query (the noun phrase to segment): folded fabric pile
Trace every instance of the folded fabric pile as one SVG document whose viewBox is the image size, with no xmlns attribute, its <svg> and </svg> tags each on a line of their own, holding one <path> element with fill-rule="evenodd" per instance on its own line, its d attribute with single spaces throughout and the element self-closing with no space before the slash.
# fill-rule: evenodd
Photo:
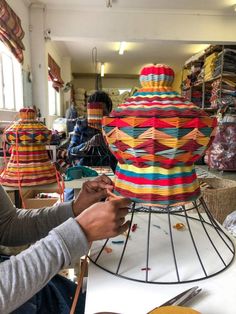
<svg viewBox="0 0 236 314">
<path fill-rule="evenodd" d="M 202 91 L 201 89 L 199 90 L 200 89 L 196 90 L 195 89 L 192 91 L 191 100 L 194 104 L 199 106 L 200 108 L 202 105 Z"/>
<path fill-rule="evenodd" d="M 84 88 L 77 88 L 75 91 L 74 95 L 75 101 L 75 106 L 78 113 L 78 116 L 85 116 L 87 111 L 86 106 L 86 97 L 85 92 L 86 92 Z"/>
<path fill-rule="evenodd" d="M 210 101 L 211 103 L 211 108 L 223 108 L 227 105 L 228 106 L 235 107 L 236 101 L 236 83 L 226 78 L 220 78 L 218 79 L 212 83 L 212 88 Z"/>
<path fill-rule="evenodd" d="M 208 158 L 207 162 L 209 167 L 215 169 L 226 171 L 236 171 L 236 157 L 235 159 L 236 153 L 236 121 L 232 122 L 223 122 L 217 129 L 216 135 L 208 152 Z"/>
<path fill-rule="evenodd" d="M 206 81 L 212 79 L 214 75 L 215 67 L 215 61 L 217 60 L 218 54 L 219 53 L 215 52 L 210 55 L 206 57 L 204 64 L 204 80 Z"/>
<path fill-rule="evenodd" d="M 221 74 L 233 75 L 234 76 L 235 75 L 236 63 L 236 50 L 226 48 L 219 53 L 216 60 L 215 61 L 215 67 L 214 74 L 213 76 L 215 77 Z M 223 74 L 222 71 L 222 69 L 223 70 Z M 223 65 L 223 69 L 222 68 Z"/>
</svg>

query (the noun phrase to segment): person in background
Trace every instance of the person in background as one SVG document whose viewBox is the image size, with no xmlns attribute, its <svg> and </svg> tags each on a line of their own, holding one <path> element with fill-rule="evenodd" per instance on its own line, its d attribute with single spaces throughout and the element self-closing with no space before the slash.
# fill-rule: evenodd
<svg viewBox="0 0 236 314">
<path fill-rule="evenodd" d="M 109 96 L 105 92 L 101 91 L 97 91 L 89 97 L 87 107 L 87 119 L 78 119 L 75 126 L 74 131 L 68 149 L 68 153 L 69 159 L 73 160 L 74 164 L 86 166 L 110 166 L 114 173 L 117 163 L 117 161 L 110 151 L 106 143 L 102 134 L 102 125 L 101 123 L 103 116 L 109 115 L 112 109 L 112 102 Z M 65 200 L 69 200 L 73 199 L 74 195 L 73 189 L 65 189 Z"/>
<path fill-rule="evenodd" d="M 84 255 L 88 253 L 89 245 L 92 241 L 113 237 L 123 232 L 127 229 L 130 222 L 125 220 L 128 210 L 129 200 L 124 198 L 109 200 L 105 202 L 99 201 L 108 196 L 108 191 L 113 189 L 111 180 L 107 176 L 103 175 L 91 181 L 85 182 L 77 198 L 72 202 L 59 204 L 53 207 L 29 210 L 15 208 L 1 185 L 0 188 L 0 244 L 7 246 L 16 246 L 28 244 L 32 244 L 29 248 L 15 256 L 10 257 L 0 256 L 0 313 L 29 314 L 37 313 L 44 314 L 54 313 L 61 314 L 69 314 L 76 285 L 71 281 L 56 274 L 63 268 L 71 267 Z M 83 305 L 79 299 L 79 307 L 76 313 L 84 313 Z"/>
<path fill-rule="evenodd" d="M 78 114 L 73 101 L 70 104 L 69 108 L 66 110 L 65 119 L 66 117 L 67 132 L 68 134 L 73 131 L 76 121 L 78 117 Z"/>
</svg>

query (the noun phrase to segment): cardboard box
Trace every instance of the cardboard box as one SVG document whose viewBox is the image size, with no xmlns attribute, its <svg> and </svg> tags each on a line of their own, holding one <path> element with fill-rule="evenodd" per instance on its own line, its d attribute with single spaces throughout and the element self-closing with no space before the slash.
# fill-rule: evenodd
<svg viewBox="0 0 236 314">
<path fill-rule="evenodd" d="M 39 190 L 30 190 L 25 193 L 23 197 L 24 197 L 24 204 L 26 209 L 30 209 L 46 207 L 53 206 L 60 198 L 58 194 L 58 197 L 42 198 L 37 198 L 37 196 L 41 193 L 46 194 L 51 193 L 55 193 L 55 190 L 49 190 L 45 191 Z"/>
</svg>

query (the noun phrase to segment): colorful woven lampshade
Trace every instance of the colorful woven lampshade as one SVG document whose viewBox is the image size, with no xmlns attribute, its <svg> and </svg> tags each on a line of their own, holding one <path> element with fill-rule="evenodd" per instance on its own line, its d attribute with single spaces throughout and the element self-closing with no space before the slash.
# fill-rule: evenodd
<svg viewBox="0 0 236 314">
<path fill-rule="evenodd" d="M 110 148 L 118 161 L 115 180 L 115 193 L 130 198 L 135 202 L 157 206 L 171 206 L 196 200 L 201 195 L 194 167 L 194 163 L 205 151 L 213 137 L 216 124 L 216 119 L 210 117 L 198 107 L 171 89 L 174 77 L 174 71 L 168 66 L 160 64 L 158 65 L 144 67 L 141 71 L 140 80 L 142 87 L 131 97 L 114 109 L 109 116 L 103 118 L 103 130 Z"/>
<path fill-rule="evenodd" d="M 101 102 L 92 102 L 87 104 L 87 113 L 88 125 L 91 127 L 101 130 L 102 126 L 103 110 L 104 104 Z"/>
<path fill-rule="evenodd" d="M 11 146 L 11 154 L 10 159 L 6 167 L 0 176 L 0 180 L 3 185 L 12 186 L 30 186 L 53 183 L 57 181 L 56 170 L 49 158 L 45 145 L 50 144 L 51 135 L 51 131 L 47 129 L 45 125 L 35 119 L 35 111 L 32 109 L 25 108 L 20 110 L 20 120 L 12 124 L 4 133 L 5 139 Z"/>
</svg>

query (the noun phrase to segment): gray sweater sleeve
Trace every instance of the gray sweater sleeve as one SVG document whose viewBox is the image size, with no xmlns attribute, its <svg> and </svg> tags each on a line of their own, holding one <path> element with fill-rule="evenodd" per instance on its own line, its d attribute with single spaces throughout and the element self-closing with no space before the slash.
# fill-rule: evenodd
<svg viewBox="0 0 236 314">
<path fill-rule="evenodd" d="M 0 244 L 7 246 L 18 246 L 35 242 L 48 234 L 51 229 L 57 226 L 69 218 L 74 216 L 72 210 L 71 203 L 62 203 L 56 206 L 45 208 L 29 210 L 20 209 L 16 209 L 2 187 L 0 185 Z"/>
<path fill-rule="evenodd" d="M 50 208 L 33 211 L 16 210 L 0 186 L 0 197 L 1 201 L 0 210 L 0 225 L 1 243 L 10 245 L 15 245 L 32 242 L 38 239 L 42 238 L 30 247 L 16 256 L 12 256 L 10 260 L 0 263 L 0 305 L 1 313 L 9 313 L 24 303 L 42 288 L 61 268 L 68 267 L 78 261 L 80 257 L 87 253 L 88 249 L 88 242 L 82 230 L 77 222 L 72 218 L 68 218 L 73 216 L 70 203 Z M 17 238 L 24 238 L 22 240 Z"/>
</svg>

